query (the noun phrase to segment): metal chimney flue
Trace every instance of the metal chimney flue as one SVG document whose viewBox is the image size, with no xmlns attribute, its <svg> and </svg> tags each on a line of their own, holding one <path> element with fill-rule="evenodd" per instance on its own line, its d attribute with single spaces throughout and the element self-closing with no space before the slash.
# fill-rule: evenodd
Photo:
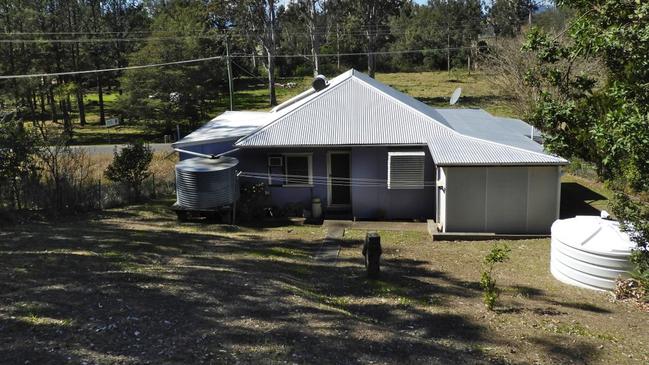
<svg viewBox="0 0 649 365">
<path fill-rule="evenodd" d="M 312 86 L 315 91 L 318 92 L 324 89 L 328 86 L 328 82 L 325 76 L 323 75 L 317 75 L 312 82 Z"/>
</svg>

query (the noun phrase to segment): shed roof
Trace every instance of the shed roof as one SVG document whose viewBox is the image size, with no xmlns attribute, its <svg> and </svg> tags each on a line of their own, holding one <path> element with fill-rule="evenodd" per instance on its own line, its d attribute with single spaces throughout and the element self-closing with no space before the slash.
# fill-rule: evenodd
<svg viewBox="0 0 649 365">
<path fill-rule="evenodd" d="M 226 140 L 234 140 L 249 134 L 261 127 L 267 124 L 270 120 L 271 113 L 267 112 L 239 111 L 226 111 L 172 145 L 172 147 L 176 148 Z"/>
<path fill-rule="evenodd" d="M 240 139 L 235 145 L 242 148 L 255 147 L 340 146 L 369 145 L 427 145 L 436 164 L 441 165 L 552 165 L 568 163 L 564 159 L 544 153 L 542 147 L 519 133 L 521 128 L 508 128 L 508 120 L 501 120 L 482 110 L 462 109 L 435 109 L 353 69 L 329 81 L 328 87 L 318 92 L 312 93 L 276 112 L 270 113 L 268 124 Z"/>
</svg>

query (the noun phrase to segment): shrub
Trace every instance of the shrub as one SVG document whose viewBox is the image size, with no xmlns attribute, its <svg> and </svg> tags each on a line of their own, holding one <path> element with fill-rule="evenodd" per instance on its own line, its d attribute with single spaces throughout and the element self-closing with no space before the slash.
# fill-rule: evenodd
<svg viewBox="0 0 649 365">
<path fill-rule="evenodd" d="M 493 276 L 493 272 L 496 264 L 504 262 L 508 260 L 511 249 L 505 244 L 500 244 L 496 243 L 485 257 L 483 263 L 484 265 L 484 269 L 481 276 L 480 284 L 483 290 L 483 300 L 486 306 L 489 310 L 493 310 L 500 293 L 500 292 L 496 285 L 496 281 Z"/>
<path fill-rule="evenodd" d="M 265 210 L 267 198 L 266 187 L 264 183 L 242 183 L 240 186 L 240 197 L 237 206 L 237 216 L 239 220 L 246 222 L 261 219 L 265 216 Z"/>
<path fill-rule="evenodd" d="M 112 162 L 106 169 L 105 175 L 109 180 L 125 184 L 133 194 L 136 199 L 140 199 L 141 195 L 143 181 L 150 176 L 149 167 L 153 157 L 153 153 L 149 146 L 145 145 L 141 142 L 136 142 L 128 145 L 120 151 L 116 149 L 114 153 L 114 158 Z"/>
</svg>

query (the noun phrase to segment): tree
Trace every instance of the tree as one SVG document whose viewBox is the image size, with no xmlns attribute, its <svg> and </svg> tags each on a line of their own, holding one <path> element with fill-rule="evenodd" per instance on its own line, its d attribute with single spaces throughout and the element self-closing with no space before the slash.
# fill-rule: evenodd
<svg viewBox="0 0 649 365">
<path fill-rule="evenodd" d="M 267 72 L 269 87 L 269 101 L 271 106 L 277 105 L 277 101 L 275 87 L 275 62 L 278 39 L 279 24 L 277 18 L 277 9 L 275 0 L 246 0 L 238 3 L 234 16 L 236 23 L 235 27 L 245 32 L 250 32 L 264 51 L 266 56 L 264 62 Z"/>
<path fill-rule="evenodd" d="M 136 142 L 128 145 L 120 151 L 115 149 L 113 162 L 106 168 L 105 175 L 109 180 L 126 184 L 133 193 L 135 198 L 138 199 L 141 197 L 141 191 L 144 180 L 150 176 L 149 167 L 153 157 L 153 153 L 149 146 L 145 145 L 141 142 Z"/>
<path fill-rule="evenodd" d="M 120 80 L 124 93 L 118 97 L 118 107 L 122 115 L 132 120 L 144 121 L 157 132 L 168 134 L 174 133 L 176 124 L 188 123 L 192 128 L 207 117 L 207 111 L 212 109 L 211 103 L 218 98 L 218 92 L 225 88 L 227 76 L 224 62 L 219 60 L 201 62 L 162 68 L 147 68 L 127 71 Z M 211 56 L 225 53 L 224 43 L 221 36 L 213 27 L 213 21 L 205 6 L 197 2 L 175 1 L 157 10 L 151 25 L 151 35 L 141 49 L 129 55 L 130 64 L 160 63 Z M 176 33 L 177 37 L 169 37 L 169 32 Z"/>
<path fill-rule="evenodd" d="M 29 178 L 37 169 L 33 158 L 36 148 L 36 136 L 25 127 L 22 120 L 16 118 L 16 112 L 3 113 L 0 119 L 0 185 L 10 186 L 11 198 L 11 206 L 20 210 L 24 207 L 22 196 L 23 187 Z"/>
<path fill-rule="evenodd" d="M 489 8 L 489 23 L 493 26 L 495 35 L 502 36 L 512 37 L 519 33 L 521 27 L 526 21 L 531 23 L 531 15 L 538 7 L 534 1 L 526 0 L 494 0 Z"/>
<path fill-rule="evenodd" d="M 367 71 L 370 77 L 374 77 L 376 70 L 376 52 L 384 45 L 389 38 L 389 33 L 388 22 L 391 16 L 398 14 L 400 9 L 404 2 L 403 0 L 348 0 L 346 3 L 350 11 L 351 16 L 357 20 L 360 26 L 360 30 L 364 36 L 365 40 L 365 47 L 367 54 Z"/>
<path fill-rule="evenodd" d="M 524 49 L 536 55 L 538 64 L 529 71 L 526 81 L 537 90 L 538 99 L 530 119 L 547 134 L 546 143 L 550 149 L 567 157 L 580 157 L 597 165 L 599 174 L 616 192 L 614 213 L 623 223 L 638 247 L 636 254 L 644 258 L 635 262 L 649 262 L 647 247 L 649 239 L 649 229 L 647 209 L 644 203 L 633 197 L 633 192 L 649 192 L 649 89 L 649 42 L 646 37 L 649 32 L 649 3 L 637 1 L 597 0 L 565 0 L 558 3 L 575 9 L 576 14 L 569 27 L 570 43 L 564 43 L 537 29 L 529 34 Z M 574 67 L 577 60 L 597 60 L 606 70 L 600 74 L 581 72 Z"/>
<path fill-rule="evenodd" d="M 471 56 L 471 47 L 477 42 L 482 30 L 482 14 L 481 5 L 478 0 L 451 0 L 447 1 L 433 0 L 426 6 L 407 3 L 401 8 L 399 15 L 392 18 L 390 22 L 391 32 L 394 36 L 394 41 L 391 45 L 391 49 L 395 51 L 411 49 L 439 49 L 431 52 L 396 54 L 393 58 L 395 68 L 402 69 L 408 67 L 430 69 L 444 69 L 450 66 L 467 64 L 467 58 Z M 454 50 L 443 50 L 447 48 L 461 48 Z"/>
</svg>

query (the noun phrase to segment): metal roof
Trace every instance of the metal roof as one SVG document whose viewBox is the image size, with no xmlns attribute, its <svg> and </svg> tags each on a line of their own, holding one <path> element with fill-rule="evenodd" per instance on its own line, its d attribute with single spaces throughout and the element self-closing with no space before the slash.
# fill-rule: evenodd
<svg viewBox="0 0 649 365">
<path fill-rule="evenodd" d="M 434 161 L 440 165 L 550 165 L 568 163 L 564 159 L 544 153 L 541 146 L 519 134 L 513 129 L 508 129 L 505 123 L 483 111 L 462 109 L 434 109 L 415 99 L 383 84 L 355 70 L 351 70 L 331 80 L 328 87 L 318 92 L 309 94 L 278 111 L 270 113 L 270 123 L 235 142 L 236 147 L 348 146 L 361 145 L 394 145 L 409 144 L 428 145 Z M 487 120 L 491 123 L 491 128 L 481 125 Z"/>
<path fill-rule="evenodd" d="M 228 111 L 216 117 L 171 146 L 175 148 L 203 144 L 225 140 L 231 140 L 240 138 L 251 133 L 270 122 L 269 116 L 272 114 L 267 112 L 238 111 Z"/>
<path fill-rule="evenodd" d="M 532 127 L 528 124 L 518 119 L 495 117 L 481 109 L 436 109 L 445 119 L 451 128 L 464 135 L 512 146 L 535 152 L 543 153 L 543 146 L 534 141 L 530 138 Z M 540 135 L 538 131 L 534 133 Z"/>
</svg>

